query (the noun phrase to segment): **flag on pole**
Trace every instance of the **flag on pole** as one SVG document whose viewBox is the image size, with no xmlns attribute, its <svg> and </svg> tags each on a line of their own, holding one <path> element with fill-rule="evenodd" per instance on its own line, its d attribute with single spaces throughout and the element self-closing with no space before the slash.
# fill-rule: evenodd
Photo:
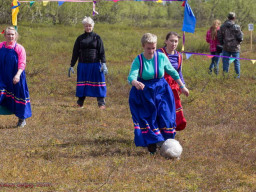
<svg viewBox="0 0 256 192">
<path fill-rule="evenodd" d="M 196 18 L 192 10 L 187 2 L 187 0 L 185 2 L 184 17 L 183 22 L 183 26 L 182 31 L 193 33 L 194 33 L 195 29 L 196 22 Z"/>
<path fill-rule="evenodd" d="M 99 13 L 95 10 L 96 8 L 96 1 L 93 1 L 93 16 L 96 16 L 94 15 Z"/>
<path fill-rule="evenodd" d="M 13 0 L 12 5 L 12 9 L 11 7 L 12 11 L 12 22 L 13 26 L 17 26 L 17 17 L 19 10 L 20 2 L 19 4 L 18 0 Z"/>
</svg>

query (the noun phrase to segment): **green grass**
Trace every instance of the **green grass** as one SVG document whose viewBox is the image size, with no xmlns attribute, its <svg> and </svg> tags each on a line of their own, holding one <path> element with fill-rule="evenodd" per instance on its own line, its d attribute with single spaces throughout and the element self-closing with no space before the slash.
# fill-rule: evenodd
<svg viewBox="0 0 256 192">
<path fill-rule="evenodd" d="M 13 116 L 0 116 L 0 134 L 1 141 L 0 158 L 1 162 L 0 183 L 43 183 L 52 185 L 43 187 L 36 186 L 32 189 L 4 187 L 0 191 L 112 191 L 149 191 L 187 191 L 192 192 L 203 191 L 244 192 L 256 190 L 256 136 L 255 132 L 256 100 L 256 66 L 249 61 L 241 60 L 241 67 L 242 77 L 238 80 L 233 78 L 234 70 L 233 63 L 230 68 L 229 77 L 208 75 L 207 70 L 211 60 L 204 56 L 193 56 L 183 62 L 183 72 L 186 83 L 190 91 L 190 97 L 181 96 L 186 118 L 188 122 L 187 128 L 183 132 L 178 132 L 176 137 L 183 147 L 183 153 L 180 161 L 167 160 L 158 154 L 150 156 L 145 148 L 136 148 L 133 142 L 133 125 L 128 103 L 128 98 L 130 87 L 126 81 L 132 61 L 142 50 L 140 43 L 141 36 L 146 32 L 155 33 L 158 37 L 158 48 L 163 45 L 165 34 L 170 30 L 165 28 L 135 28 L 118 25 L 102 24 L 95 24 L 95 30 L 103 39 L 106 51 L 107 64 L 109 71 L 107 78 L 108 93 L 107 98 L 107 107 L 105 111 L 99 111 L 95 98 L 86 98 L 84 110 L 75 108 L 76 100 L 75 96 L 76 76 L 67 77 L 74 41 L 83 30 L 81 26 L 74 27 L 24 24 L 19 26 L 20 37 L 19 42 L 26 48 L 27 56 L 27 66 L 26 71 L 32 106 L 33 116 L 27 120 L 27 126 L 22 129 L 14 129 L 17 119 Z M 205 42 L 206 28 L 196 30 L 195 34 L 186 34 L 186 40 L 185 51 L 208 53 L 208 46 Z M 241 57 L 255 59 L 255 51 L 249 52 L 249 42 L 245 42 L 242 46 Z M 181 29 L 172 29 L 179 32 Z"/>
</svg>

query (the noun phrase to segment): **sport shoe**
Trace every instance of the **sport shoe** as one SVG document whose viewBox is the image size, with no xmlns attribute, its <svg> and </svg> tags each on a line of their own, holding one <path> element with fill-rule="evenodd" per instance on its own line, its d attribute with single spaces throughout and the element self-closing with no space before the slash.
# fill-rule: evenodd
<svg viewBox="0 0 256 192">
<path fill-rule="evenodd" d="M 101 105 L 100 107 L 99 105 L 99 109 L 103 110 L 107 108 L 106 107 L 105 105 Z"/>
<path fill-rule="evenodd" d="M 17 125 L 17 127 L 23 128 L 26 124 L 26 123 L 25 119 L 21 119 L 19 118 Z"/>
<path fill-rule="evenodd" d="M 154 154 L 156 152 L 157 146 L 155 143 L 154 144 L 150 144 L 147 146 L 148 150 L 151 154 Z"/>
<path fill-rule="evenodd" d="M 82 108 L 80 109 L 84 108 L 84 107 L 78 104 L 77 103 L 77 108 Z"/>
</svg>

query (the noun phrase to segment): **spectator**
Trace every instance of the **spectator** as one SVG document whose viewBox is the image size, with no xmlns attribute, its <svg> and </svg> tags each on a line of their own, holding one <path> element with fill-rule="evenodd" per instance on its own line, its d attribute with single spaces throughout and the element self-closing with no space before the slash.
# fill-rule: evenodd
<svg viewBox="0 0 256 192">
<path fill-rule="evenodd" d="M 220 53 L 217 49 L 217 46 L 220 44 L 218 39 L 217 37 L 217 33 L 220 28 L 221 23 L 220 20 L 214 20 L 212 25 L 208 31 L 207 30 L 206 38 L 206 42 L 209 43 L 210 47 L 210 51 L 211 55 L 220 55 Z M 216 56 L 215 56 L 213 57 L 212 58 L 211 63 L 209 67 L 209 73 L 212 74 L 212 70 L 214 69 L 214 73 L 217 75 L 218 75 L 219 69 L 219 63 L 220 57 Z"/>
<path fill-rule="evenodd" d="M 218 38 L 221 45 L 223 45 L 223 51 L 222 53 L 224 57 L 223 60 L 223 74 L 228 73 L 229 69 L 229 58 L 226 57 L 231 57 L 239 58 L 240 56 L 240 45 L 243 40 L 243 34 L 239 25 L 235 24 L 235 21 L 236 17 L 234 12 L 230 12 L 228 15 L 228 18 L 220 28 L 219 32 L 218 33 Z M 236 78 L 240 78 L 240 60 L 235 58 L 234 62 L 234 66 L 236 74 Z"/>
</svg>

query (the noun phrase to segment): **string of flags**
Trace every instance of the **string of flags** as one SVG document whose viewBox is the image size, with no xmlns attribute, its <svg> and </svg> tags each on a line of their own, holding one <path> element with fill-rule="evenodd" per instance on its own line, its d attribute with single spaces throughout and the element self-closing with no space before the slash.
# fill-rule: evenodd
<svg viewBox="0 0 256 192">
<path fill-rule="evenodd" d="M 182 51 L 184 51 L 185 41 L 185 32 L 193 33 L 195 32 L 196 22 L 196 18 L 194 14 L 187 1 L 189 0 L 133 0 L 136 1 L 153 1 L 157 3 L 161 3 L 171 1 L 179 1 L 183 2 L 182 5 L 184 8 L 184 14 L 182 32 L 183 30 L 183 38 Z M 37 1 L 30 1 L 22 0 L 24 1 L 13 0 L 12 13 L 12 22 L 16 29 L 17 29 L 17 17 L 19 10 L 20 2 L 25 3 L 30 3 L 30 7 L 34 5 L 33 4 Z M 43 0 L 39 1 L 43 3 L 43 6 L 48 6 L 46 5 L 50 2 L 58 2 L 59 7 L 60 6 L 64 4 L 62 3 L 69 2 L 92 2 L 93 4 L 93 8 L 92 15 L 95 16 L 96 14 L 100 14 L 96 11 L 96 0 L 54 0 L 42 1 Z M 130 1 L 128 0 L 104 0 L 107 1 L 111 1 L 115 2 L 122 1 Z"/>
<path fill-rule="evenodd" d="M 183 32 L 183 39 L 181 52 L 186 54 L 186 59 L 189 59 L 193 54 L 196 55 L 203 55 L 209 57 L 207 58 L 218 57 L 225 57 L 230 59 L 229 63 L 231 63 L 236 59 L 240 59 L 249 60 L 254 64 L 256 60 L 249 59 L 245 58 L 236 58 L 219 55 L 214 55 L 198 53 L 184 52 L 185 48 L 185 32 L 194 33 L 195 31 L 196 22 L 196 18 L 194 14 L 187 1 L 189 0 L 133 0 L 136 1 L 153 1 L 157 3 L 161 3 L 171 1 L 179 1 L 183 2 L 182 5 L 184 8 L 184 14 L 182 30 Z M 95 14 L 99 14 L 96 10 L 96 0 L 51 0 L 45 1 L 41 0 L 35 1 L 30 1 L 22 0 L 24 1 L 13 0 L 12 5 L 12 22 L 13 26 L 17 29 L 17 16 L 19 12 L 19 7 L 21 4 L 19 3 L 29 3 L 31 8 L 35 2 L 42 2 L 44 7 L 45 6 L 50 2 L 58 2 L 59 7 L 65 3 L 66 2 L 81 2 L 79 3 L 85 2 L 89 2 L 93 3 L 92 11 L 92 15 L 95 16 Z M 131 1 L 129 0 L 104 0 L 107 1 L 112 1 L 116 3 L 116 2 L 121 1 Z M 5 31 L 0 32 L 3 34 L 4 32 Z"/>
<path fill-rule="evenodd" d="M 55 0 L 41 1 L 43 0 L 38 1 L 34 1 L 22 0 L 24 1 L 13 0 L 12 5 L 12 21 L 13 25 L 17 27 L 17 17 L 19 10 L 20 3 L 29 3 L 31 7 L 36 2 L 42 2 L 43 4 L 43 6 L 48 6 L 46 5 L 50 2 L 58 2 L 59 7 L 60 6 L 64 4 L 66 2 L 89 2 L 93 3 L 93 7 L 92 15 L 99 14 L 96 10 L 96 0 Z M 182 31 L 187 32 L 194 33 L 195 30 L 196 20 L 195 16 L 187 1 L 189 0 L 133 0 L 136 1 L 153 1 L 157 3 L 160 3 L 170 1 L 178 1 L 183 2 L 182 6 L 184 7 L 184 15 Z M 107 1 L 111 1 L 115 2 L 122 1 L 130 1 L 128 0 L 104 0 Z"/>
<path fill-rule="evenodd" d="M 201 53 L 187 52 L 181 51 L 182 54 L 183 52 L 186 56 L 186 59 L 188 59 L 193 55 L 207 56 L 208 58 L 217 57 L 224 58 L 228 58 L 229 60 L 229 64 L 230 64 L 237 59 L 243 60 L 247 60 L 252 62 L 253 65 L 256 61 L 256 60 L 252 59 L 244 58 L 238 58 L 234 57 L 224 56 L 222 54 L 218 55 L 214 55 Z"/>
</svg>

